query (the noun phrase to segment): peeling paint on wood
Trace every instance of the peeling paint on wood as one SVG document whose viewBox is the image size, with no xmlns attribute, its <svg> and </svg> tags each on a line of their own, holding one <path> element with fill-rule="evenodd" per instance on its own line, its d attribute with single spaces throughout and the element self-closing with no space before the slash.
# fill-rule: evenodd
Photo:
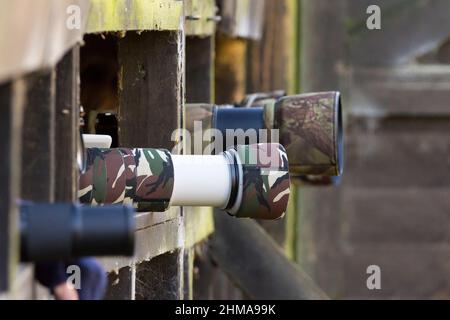
<svg viewBox="0 0 450 320">
<path fill-rule="evenodd" d="M 186 35 L 191 36 L 209 36 L 215 34 L 216 25 L 219 19 L 217 15 L 217 8 L 214 0 L 186 0 L 184 5 L 185 21 L 185 29 Z"/>
<path fill-rule="evenodd" d="M 112 32 L 117 31 L 140 30 L 147 30 L 174 31 L 183 29 L 183 2 L 175 0 L 91 0 L 91 9 L 89 15 L 87 29 L 87 33 Z"/>
</svg>

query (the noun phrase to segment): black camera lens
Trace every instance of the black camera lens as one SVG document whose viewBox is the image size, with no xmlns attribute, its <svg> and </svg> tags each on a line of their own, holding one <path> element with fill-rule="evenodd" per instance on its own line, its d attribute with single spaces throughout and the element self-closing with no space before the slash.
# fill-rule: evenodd
<svg viewBox="0 0 450 320">
<path fill-rule="evenodd" d="M 131 256 L 134 251 L 134 208 L 126 206 L 104 206 L 94 207 L 71 204 L 40 204 L 29 203 L 21 205 L 20 227 L 21 231 L 21 261 L 51 261 L 86 256 L 112 256 L 116 255 Z"/>
</svg>

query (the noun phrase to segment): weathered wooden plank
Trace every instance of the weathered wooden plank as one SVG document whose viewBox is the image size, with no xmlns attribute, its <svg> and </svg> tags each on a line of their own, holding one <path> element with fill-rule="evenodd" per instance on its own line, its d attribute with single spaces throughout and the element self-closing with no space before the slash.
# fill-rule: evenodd
<svg viewBox="0 0 450 320">
<path fill-rule="evenodd" d="M 66 54 L 56 68 L 56 75 L 55 132 L 55 156 L 57 160 L 55 163 L 55 201 L 60 202 L 66 201 L 68 202 L 75 201 L 78 188 L 78 167 L 76 159 L 77 147 L 79 136 L 79 65 L 80 61 L 79 54 L 79 47 L 76 46 Z"/>
<path fill-rule="evenodd" d="M 428 66 L 411 66 L 392 68 L 354 68 L 348 75 L 348 83 L 352 88 L 348 93 L 348 111 L 361 117 L 391 117 L 408 116 L 427 117 L 446 116 L 450 115 L 450 109 L 447 102 L 450 98 L 450 67 L 443 65 L 432 65 Z"/>
<path fill-rule="evenodd" d="M 214 36 L 210 37 L 186 37 L 186 103 L 212 103 L 214 99 L 214 59 L 215 55 L 214 40 Z"/>
<path fill-rule="evenodd" d="M 222 0 L 219 2 L 220 12 L 222 16 L 222 21 L 219 25 L 219 30 L 231 37 L 240 37 L 250 39 L 259 40 L 262 35 L 262 30 L 264 22 L 264 12 L 265 0 Z"/>
<path fill-rule="evenodd" d="M 214 231 L 214 219 L 212 214 L 213 210 L 212 208 L 204 207 L 198 207 L 194 208 L 190 207 L 184 207 L 184 224 L 185 222 L 184 233 L 185 233 L 184 238 L 185 247 L 189 248 L 202 241 L 208 238 Z M 227 214 L 224 211 L 223 214 Z"/>
<path fill-rule="evenodd" d="M 0 82 L 17 78 L 22 75 L 54 66 L 72 46 L 81 41 L 89 7 L 89 0 L 42 0 L 38 1 L 16 0 L 14 1 L 2 1 L 0 13 Z M 73 26 L 74 19 L 79 18 L 79 26 Z M 78 8 L 80 9 L 79 16 L 75 17 Z"/>
<path fill-rule="evenodd" d="M 225 35 L 218 34 L 216 38 L 215 80 L 215 96 L 217 104 L 225 104 L 238 103 L 245 97 L 246 91 L 246 64 L 247 44 L 247 40 L 233 38 Z"/>
<path fill-rule="evenodd" d="M 132 266 L 134 262 L 138 263 L 149 260 L 159 255 L 184 247 L 188 248 L 207 239 L 214 232 L 214 223 L 210 208 L 184 208 L 184 220 L 179 219 L 179 209 L 173 208 L 164 213 L 141 213 L 136 216 L 137 221 L 136 224 L 137 229 L 136 236 L 136 246 L 134 258 L 121 257 L 105 258 L 100 259 L 104 267 L 109 271 L 116 271 L 124 267 L 128 267 Z M 184 235 L 179 233 L 179 228 L 184 229 Z M 179 238 L 181 234 L 184 238 Z"/>
<path fill-rule="evenodd" d="M 450 19 L 447 13 L 450 11 L 450 2 L 446 0 L 411 0 L 407 1 L 399 0 L 364 0 L 362 1 L 348 1 L 348 15 L 346 21 L 346 28 L 348 36 L 349 59 L 354 65 L 377 66 L 383 66 L 405 65 L 413 62 L 414 58 L 432 49 L 448 37 L 448 31 L 450 27 Z M 381 10 L 381 30 L 368 30 L 366 23 L 368 16 L 366 12 L 369 5 L 378 5 Z M 341 1 L 345 5 L 345 1 Z"/>
<path fill-rule="evenodd" d="M 289 9 L 297 13 L 297 9 L 291 0 L 265 0 L 264 20 L 261 41 L 249 41 L 247 51 L 247 77 L 246 88 L 249 93 L 258 92 L 269 92 L 277 90 L 283 90 L 294 94 L 298 92 L 296 77 L 298 71 L 296 70 L 298 58 L 297 46 L 298 40 L 295 36 L 297 33 L 296 15 L 289 11 Z M 286 242 L 286 234 L 289 229 L 290 239 L 293 239 L 296 220 L 296 212 L 295 207 L 292 202 L 295 197 L 291 197 L 291 205 L 286 219 L 275 221 L 266 222 L 262 221 L 261 224 L 277 242 L 283 247 L 293 248 L 294 244 Z M 290 250 L 288 255 L 293 256 L 294 251 Z"/>
<path fill-rule="evenodd" d="M 167 30 L 174 31 L 183 29 L 183 2 L 176 0 L 134 0 L 130 1 L 122 0 L 43 0 L 38 3 L 30 2 L 26 0 L 3 2 L 0 14 L 0 82 L 31 72 L 54 66 L 72 46 L 81 41 L 84 33 L 95 33 L 134 30 Z M 79 27 L 68 28 L 67 25 L 75 11 L 67 9 L 71 6 L 78 6 L 80 15 L 80 23 Z M 208 34 L 213 33 L 209 29 L 214 28 L 214 22 L 209 20 L 209 12 L 213 7 L 210 3 L 206 8 L 208 13 L 204 24 L 208 26 Z M 23 16 L 28 16 L 32 19 L 19 19 Z M 200 29 L 195 32 L 197 33 L 204 29 L 203 24 Z M 16 31 L 12 34 L 10 30 Z"/>
<path fill-rule="evenodd" d="M 184 95 L 183 73 L 184 69 L 184 31 L 152 31 L 141 33 L 129 32 L 119 42 L 118 50 L 119 72 L 119 145 L 129 147 L 145 147 L 164 148 L 172 150 L 176 142 L 171 140 L 174 131 L 182 127 L 183 119 Z M 136 299 L 183 299 L 184 223 L 181 208 L 172 208 L 173 216 L 167 215 L 166 219 L 137 231 L 136 252 L 142 257 L 142 261 L 136 261 L 135 294 Z M 151 224 L 153 213 L 149 213 L 146 219 Z"/>
<path fill-rule="evenodd" d="M 119 62 L 120 66 L 119 83 L 119 145 L 126 147 L 147 147 L 172 149 L 176 143 L 171 141 L 172 132 L 176 129 L 181 128 L 182 124 L 183 88 L 182 75 L 184 56 L 182 33 L 178 32 L 144 32 L 140 34 L 131 32 L 119 41 Z"/>
<path fill-rule="evenodd" d="M 277 90 L 287 90 L 289 86 L 288 84 L 289 76 L 288 63 L 290 44 L 290 29 L 289 27 L 293 25 L 289 18 L 287 10 L 288 0 L 266 0 L 264 14 L 264 23 L 261 37 L 261 41 L 250 41 L 248 45 L 247 74 L 247 90 L 249 93 L 258 92 L 265 92 Z"/>
<path fill-rule="evenodd" d="M 347 137 L 346 154 L 346 164 L 347 168 L 344 183 L 357 188 L 397 188 L 401 189 L 410 188 L 416 189 L 441 188 L 448 188 L 450 184 L 449 160 L 450 150 L 450 117 L 404 117 L 375 119 L 351 116 L 348 122 L 349 128 Z"/>
<path fill-rule="evenodd" d="M 0 86 L 0 106 L 2 115 L 0 119 L 0 154 L 2 158 L 2 165 L 0 168 L 0 292 L 6 290 L 11 287 L 17 264 L 19 258 L 18 251 L 18 228 L 17 224 L 18 216 L 18 210 L 16 201 L 19 199 L 20 191 L 20 175 L 22 118 L 25 99 L 25 84 L 20 80 Z"/>
<path fill-rule="evenodd" d="M 175 250 L 174 252 L 161 255 L 147 262 L 144 262 L 136 266 L 136 291 L 135 296 L 136 300 L 180 300 L 184 298 L 183 277 L 183 262 L 184 258 L 183 253 L 184 250 Z"/>
<path fill-rule="evenodd" d="M 299 27 L 298 23 L 299 9 L 299 3 L 295 0 L 266 0 L 264 15 L 264 23 L 261 41 L 251 41 L 248 46 L 247 71 L 247 89 L 249 93 L 258 92 L 264 92 L 278 90 L 284 90 L 289 94 L 295 94 L 299 92 L 299 60 L 300 56 L 299 47 Z"/>
<path fill-rule="evenodd" d="M 346 222 L 342 234 L 343 241 L 349 245 L 371 245 L 375 246 L 392 244 L 403 245 L 415 244 L 418 246 L 447 243 L 449 238 L 450 222 L 447 215 L 450 210 L 450 197 L 448 197 L 448 188 L 417 189 L 389 188 L 376 188 L 352 187 L 348 186 L 342 194 L 344 209 L 341 219 Z M 408 218 L 404 219 L 406 214 Z"/>
<path fill-rule="evenodd" d="M 56 164 L 55 153 L 55 145 L 56 141 L 55 132 L 56 76 L 56 71 L 53 69 L 47 72 L 31 74 L 25 78 L 27 85 L 27 90 L 26 94 L 27 100 L 24 111 L 24 115 L 22 135 L 22 154 L 21 199 L 26 201 L 45 202 L 51 203 L 55 201 Z"/>
<path fill-rule="evenodd" d="M 21 195 L 24 200 L 50 202 L 54 202 L 55 182 L 55 158 L 54 158 L 55 146 L 55 71 L 39 74 L 34 74 L 27 77 L 27 102 L 24 113 L 24 117 L 22 137 L 23 150 L 22 155 L 22 191 Z"/>
<path fill-rule="evenodd" d="M 346 299 L 379 300 L 391 299 L 396 300 L 412 300 L 423 299 L 430 300 L 441 299 L 446 300 L 450 298 L 448 270 L 450 262 L 450 247 L 447 243 L 422 245 L 412 244 L 407 245 L 385 244 L 373 245 L 361 244 L 350 247 L 342 253 L 342 266 L 339 266 L 339 270 L 342 274 L 342 286 L 340 290 L 340 296 Z M 361 270 L 365 271 L 369 265 L 374 264 L 374 260 L 382 271 L 382 290 L 367 290 L 367 274 Z"/>
<path fill-rule="evenodd" d="M 86 33 L 92 33 L 137 30 L 159 30 L 170 31 L 181 30 L 183 27 L 183 2 L 175 0 L 91 0 L 91 9 L 90 9 Z"/>
<path fill-rule="evenodd" d="M 216 262 L 250 299 L 325 299 L 326 295 L 317 287 L 307 275 L 288 259 L 271 238 L 256 222 L 249 220 L 235 220 L 225 215 L 215 214 L 216 232 L 213 238 L 211 254 Z"/>
<path fill-rule="evenodd" d="M 183 278 L 183 300 L 193 300 L 193 292 L 194 270 L 194 266 L 195 250 L 192 246 L 192 248 L 189 248 L 185 249 L 184 256 L 184 260 L 183 265 L 184 263 Z"/>
<path fill-rule="evenodd" d="M 11 253 L 12 249 L 11 245 L 12 239 L 11 228 L 13 227 L 11 224 L 14 218 L 14 205 L 10 194 L 11 170 L 14 162 L 10 155 L 12 144 L 12 132 L 11 127 L 12 109 L 11 92 L 12 94 L 11 84 L 7 84 L 0 87 L 0 105 L 2 109 L 2 123 L 0 127 L 1 138 L 0 149 L 2 157 L 2 161 L 4 164 L 0 170 L 1 179 L 0 192 L 1 192 L 0 201 L 0 236 L 1 240 L 0 253 L 0 291 L 6 290 L 10 285 L 11 277 L 10 273 L 13 266 Z"/>
<path fill-rule="evenodd" d="M 303 92 L 309 92 L 332 91 L 337 89 L 339 84 L 339 68 L 344 62 L 344 47 L 342 44 L 345 40 L 344 24 L 345 16 L 345 7 L 346 3 L 342 1 L 316 0 L 312 1 L 306 0 L 302 0 L 301 5 L 301 15 L 300 19 L 302 36 L 300 45 L 301 51 L 301 88 Z"/>
<path fill-rule="evenodd" d="M 241 290 L 238 289 L 234 283 L 230 281 L 226 274 L 212 260 L 211 253 L 209 249 L 210 240 L 199 244 L 195 247 L 196 254 L 194 262 L 194 272 L 193 295 L 194 300 L 241 300 L 245 298 Z"/>
<path fill-rule="evenodd" d="M 216 5 L 215 0 L 186 0 L 184 3 L 185 27 L 186 35 L 191 36 L 210 36 L 214 35 L 216 28 L 216 23 L 219 22 L 220 18 L 217 14 L 217 9 Z"/>
</svg>

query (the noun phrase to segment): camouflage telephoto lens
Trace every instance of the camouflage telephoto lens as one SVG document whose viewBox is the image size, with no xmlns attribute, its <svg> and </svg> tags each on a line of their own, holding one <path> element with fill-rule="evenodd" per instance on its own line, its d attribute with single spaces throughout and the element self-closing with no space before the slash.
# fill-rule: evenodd
<svg viewBox="0 0 450 320">
<path fill-rule="evenodd" d="M 292 174 L 299 175 L 334 176 L 340 176 L 343 171 L 343 130 L 341 96 L 339 92 L 319 92 L 285 97 L 277 101 L 275 109 L 274 125 L 280 132 L 280 143 L 286 147 L 290 162 L 290 170 Z"/>
<path fill-rule="evenodd" d="M 283 217 L 286 211 L 290 188 L 288 162 L 285 150 L 280 144 L 256 144 L 235 147 L 218 155 L 173 155 L 165 149 L 137 148 L 103 149 L 87 148 L 87 171 L 80 176 L 78 197 L 80 202 L 93 205 L 117 203 L 132 204 L 139 211 L 161 212 L 166 210 L 171 206 L 201 206 L 221 209 L 239 218 L 249 218 L 273 220 Z"/>
<path fill-rule="evenodd" d="M 335 91 L 327 92 L 309 93 L 284 97 L 282 92 L 249 95 L 240 106 L 201 104 L 186 104 L 186 127 L 193 136 L 200 136 L 209 129 L 216 129 L 222 133 L 223 140 L 217 139 L 228 148 L 234 145 L 250 144 L 246 140 L 256 140 L 251 143 L 280 143 L 285 147 L 289 158 L 291 178 L 296 178 L 300 176 L 333 177 L 341 176 L 343 169 L 343 128 L 341 94 Z M 203 144 L 204 148 L 211 143 L 213 139 L 206 139 Z M 336 179 L 324 179 L 320 181 L 328 180 L 331 185 Z M 265 134 L 261 134 L 261 129 L 266 129 Z M 223 147 L 219 143 L 216 147 Z M 201 125 L 196 124 L 197 120 Z M 232 140 L 228 140 L 231 135 Z"/>
<path fill-rule="evenodd" d="M 113 256 L 117 255 L 130 256 L 134 254 L 134 234 L 135 228 L 133 208 L 126 206 L 113 206 L 93 207 L 70 204 L 43 204 L 25 203 L 20 206 L 21 261 L 52 261 L 85 256 Z"/>
</svg>

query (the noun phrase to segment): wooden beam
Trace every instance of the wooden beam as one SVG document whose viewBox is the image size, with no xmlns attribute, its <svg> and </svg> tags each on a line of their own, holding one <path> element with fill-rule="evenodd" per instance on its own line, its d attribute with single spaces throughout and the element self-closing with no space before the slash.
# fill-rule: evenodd
<svg viewBox="0 0 450 320">
<path fill-rule="evenodd" d="M 196 254 L 194 262 L 194 268 L 195 272 L 194 276 L 193 293 L 194 300 L 241 300 L 245 298 L 241 290 L 238 289 L 234 283 L 230 281 L 227 275 L 219 267 L 214 261 L 212 261 L 210 246 L 211 241 L 206 241 L 196 246 Z"/>
<path fill-rule="evenodd" d="M 87 26 L 87 33 L 113 32 L 134 30 L 137 31 L 149 30 L 170 31 L 180 30 L 183 26 L 182 22 L 183 14 L 183 2 L 178 0 L 91 0 L 91 6 Z"/>
<path fill-rule="evenodd" d="M 327 13 L 335 19 L 339 16 L 342 16 L 341 25 L 328 33 L 331 41 L 338 41 L 331 38 L 339 30 L 346 32 L 346 37 L 348 60 L 355 66 L 405 66 L 413 63 L 416 57 L 436 47 L 448 38 L 448 31 L 450 27 L 450 21 L 447 14 L 450 10 L 450 2 L 446 0 L 416 0 L 402 1 L 379 0 L 375 1 L 340 1 L 341 6 L 345 7 L 346 15 L 340 15 L 332 9 Z M 370 30 L 367 26 L 368 15 L 366 11 L 369 5 L 378 5 L 381 10 L 381 30 Z M 318 8 L 322 8 L 319 0 L 313 2 L 318 3 Z"/>
<path fill-rule="evenodd" d="M 297 45 L 299 41 L 298 36 L 297 13 L 298 7 L 297 1 L 287 0 L 266 0 L 263 33 L 260 41 L 249 41 L 247 63 L 247 89 L 250 93 L 257 92 L 264 92 L 276 90 L 284 90 L 292 94 L 297 93 L 298 64 L 299 56 Z"/>
<path fill-rule="evenodd" d="M 247 220 L 238 220 L 222 214 L 215 214 L 216 232 L 213 238 L 211 254 L 221 269 L 225 271 L 232 281 L 251 299 L 291 299 L 295 300 L 312 299 L 326 299 L 326 295 L 313 283 L 311 279 L 292 262 L 288 259 L 271 238 L 255 221 Z"/>
<path fill-rule="evenodd" d="M 316 1 L 301 0 L 301 15 L 300 19 L 301 27 L 301 88 L 303 92 L 311 92 L 332 91 L 337 90 L 340 81 L 339 66 L 345 62 L 345 46 L 341 45 L 346 41 L 345 34 L 345 10 L 346 2 L 340 1 L 314 0 Z"/>
<path fill-rule="evenodd" d="M 33 72 L 48 69 L 55 66 L 58 62 L 76 43 L 81 42 L 87 19 L 90 0 L 42 0 L 38 1 L 20 0 L 1 1 L 0 20 L 0 82 L 9 81 Z M 79 25 L 67 26 L 72 22 L 77 22 L 77 8 L 80 8 Z M 20 18 L 27 17 L 27 19 Z"/>
<path fill-rule="evenodd" d="M 186 35 L 191 36 L 195 36 L 206 37 L 214 35 L 216 28 L 216 23 L 219 22 L 219 18 L 217 15 L 217 9 L 216 5 L 215 0 L 185 0 L 184 3 L 185 27 Z"/>
<path fill-rule="evenodd" d="M 25 108 L 22 138 L 23 147 L 22 158 L 22 189 L 21 197 L 25 200 L 45 202 L 53 202 L 55 191 L 55 120 L 55 72 L 51 71 L 46 73 L 32 74 L 26 78 L 28 87 L 27 94 L 27 103 Z"/>
<path fill-rule="evenodd" d="M 219 30 L 231 37 L 237 37 L 257 40 L 261 38 L 264 21 L 264 12 L 265 0 L 219 0 L 219 5 L 221 9 L 222 21 L 219 26 Z"/>
<path fill-rule="evenodd" d="M 298 62 L 299 58 L 298 45 L 299 40 L 297 27 L 298 5 L 297 1 L 287 0 L 265 0 L 264 23 L 261 41 L 248 41 L 247 58 L 247 80 L 246 85 L 248 93 L 263 92 L 268 92 L 276 90 L 283 90 L 291 94 L 298 93 L 298 83 L 299 77 Z M 285 219 L 277 221 L 272 221 L 268 222 L 262 221 L 261 224 L 266 230 L 286 251 L 289 256 L 294 257 L 295 237 L 295 229 L 297 212 L 294 204 L 295 196 L 290 198 L 289 210 Z"/>
<path fill-rule="evenodd" d="M 152 31 L 139 34 L 132 31 L 119 41 L 119 65 L 120 70 L 119 77 L 119 144 L 124 147 L 141 147 L 164 148 L 171 150 L 175 144 L 171 139 L 172 132 L 182 126 L 183 94 L 183 69 L 184 53 L 182 32 L 158 32 Z"/>
<path fill-rule="evenodd" d="M 186 38 L 186 99 L 187 103 L 213 103 L 214 99 L 214 77 L 215 73 L 214 62 L 215 54 L 214 41 L 214 37 L 193 37 L 191 36 Z"/>
<path fill-rule="evenodd" d="M 216 39 L 215 79 L 215 86 L 216 104 L 225 104 L 238 103 L 245 97 L 246 91 L 246 65 L 247 41 L 242 39 L 233 38 L 219 33 Z"/>
<path fill-rule="evenodd" d="M 152 31 L 140 33 L 129 32 L 119 42 L 118 50 L 119 72 L 119 145 L 126 147 L 147 147 L 173 149 L 176 142 L 171 140 L 173 132 L 183 126 L 184 90 L 184 33 L 176 31 Z M 144 225 L 137 233 L 137 251 L 142 252 L 144 261 L 136 261 L 136 270 L 135 299 L 183 299 L 184 221 L 181 208 L 172 208 L 172 214 L 149 213 L 141 215 L 141 219 L 145 220 Z M 159 216 L 163 219 L 154 219 Z"/>
<path fill-rule="evenodd" d="M 2 160 L 2 165 L 0 168 L 0 292 L 11 288 L 12 283 L 19 257 L 18 238 L 18 214 L 17 201 L 20 197 L 20 174 L 21 152 L 21 136 L 23 111 L 25 100 L 25 84 L 20 80 L 0 86 L 0 108 L 2 115 L 0 119 L 0 153 Z"/>
<path fill-rule="evenodd" d="M 76 158 L 79 135 L 79 67 L 80 62 L 79 51 L 79 46 L 76 46 L 66 54 L 56 68 L 56 79 L 55 132 L 55 156 L 57 160 L 55 163 L 55 201 L 60 202 L 71 202 L 77 200 L 78 180 L 79 173 Z"/>
<path fill-rule="evenodd" d="M 195 250 L 192 246 L 191 248 L 186 248 L 184 254 L 184 259 L 183 266 L 184 264 L 183 277 L 183 300 L 193 300 L 193 290 L 194 272 L 194 268 Z"/>
</svg>

